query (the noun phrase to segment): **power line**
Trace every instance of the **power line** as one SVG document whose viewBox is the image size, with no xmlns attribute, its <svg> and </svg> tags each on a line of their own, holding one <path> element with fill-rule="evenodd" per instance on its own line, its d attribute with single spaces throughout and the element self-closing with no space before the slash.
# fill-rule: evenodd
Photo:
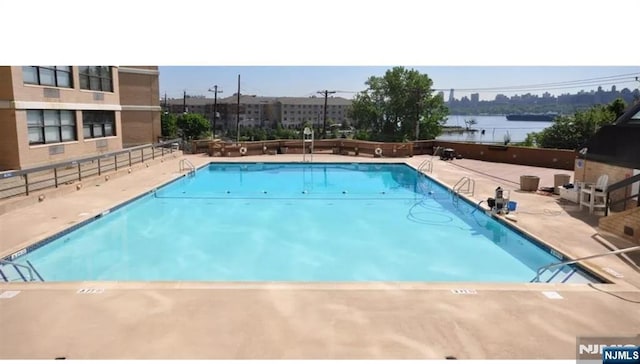
<svg viewBox="0 0 640 364">
<path fill-rule="evenodd" d="M 624 85 L 629 84 L 633 81 L 624 81 L 626 82 L 598 83 L 582 84 L 578 85 L 568 86 L 550 87 L 546 87 L 515 89 L 496 89 L 492 90 L 478 89 L 466 89 L 468 90 L 460 89 L 455 91 L 465 91 L 467 92 L 472 91 L 476 91 L 507 92 L 517 92 L 536 91 L 559 90 L 573 89 L 581 87 L 607 86 L 620 85 Z"/>
<path fill-rule="evenodd" d="M 470 88 L 454 88 L 456 87 L 433 89 L 436 91 L 447 91 L 452 88 L 457 91 L 513 91 L 534 89 L 561 86 L 570 86 L 568 88 L 573 88 L 583 86 L 591 86 L 596 81 L 601 81 L 594 84 L 598 85 L 599 83 L 610 84 L 614 81 L 628 80 L 631 76 L 640 75 L 637 71 L 636 73 L 622 74 L 603 77 L 566 81 L 547 83 L 523 85 L 511 86 L 490 87 Z"/>
</svg>

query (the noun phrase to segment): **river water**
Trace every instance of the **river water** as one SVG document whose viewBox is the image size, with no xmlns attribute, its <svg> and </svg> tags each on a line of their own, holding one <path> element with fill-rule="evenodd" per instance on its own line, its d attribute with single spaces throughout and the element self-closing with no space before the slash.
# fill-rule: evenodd
<svg viewBox="0 0 640 364">
<path fill-rule="evenodd" d="M 435 139 L 449 141 L 463 141 L 479 143 L 504 143 L 506 137 L 508 134 L 512 143 L 524 141 L 528 133 L 534 132 L 538 132 L 552 125 L 552 122 L 518 121 L 508 121 L 504 115 L 481 116 L 463 115 L 450 115 L 445 125 L 450 126 L 455 126 L 466 127 L 465 120 L 474 119 L 477 123 L 470 128 L 479 130 L 474 133 L 469 132 L 459 133 L 444 133 Z"/>
</svg>

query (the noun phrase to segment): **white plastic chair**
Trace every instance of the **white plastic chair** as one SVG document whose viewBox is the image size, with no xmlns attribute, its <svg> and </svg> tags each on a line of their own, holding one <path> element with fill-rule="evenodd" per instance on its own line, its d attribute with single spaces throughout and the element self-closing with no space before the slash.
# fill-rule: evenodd
<svg viewBox="0 0 640 364">
<path fill-rule="evenodd" d="M 593 213 L 594 208 L 606 208 L 606 198 L 608 183 L 608 175 L 601 175 L 597 180 L 595 184 L 582 183 L 580 191 L 580 207 L 585 206 L 589 206 L 589 212 Z"/>
</svg>

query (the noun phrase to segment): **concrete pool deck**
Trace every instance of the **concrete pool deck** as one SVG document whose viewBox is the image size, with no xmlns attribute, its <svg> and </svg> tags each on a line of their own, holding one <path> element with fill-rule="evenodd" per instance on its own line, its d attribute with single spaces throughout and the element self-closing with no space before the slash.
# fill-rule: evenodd
<svg viewBox="0 0 640 364">
<path fill-rule="evenodd" d="M 634 266 L 618 257 L 609 256 L 592 260 L 584 265 L 614 284 L 383 283 L 246 283 L 143 282 L 0 283 L 0 297 L 6 291 L 20 291 L 13 298 L 0 298 L 0 323 L 3 333 L 0 343 L 0 359 L 52 359 L 58 357 L 74 359 L 443 359 L 448 356 L 464 359 L 574 359 L 576 336 L 636 336 L 640 331 L 640 274 Z M 511 191 L 511 199 L 518 202 L 515 224 L 571 258 L 609 251 L 594 226 L 595 218 L 573 204 L 558 201 L 558 197 L 518 191 L 519 175 L 538 175 L 541 179 L 540 186 L 552 186 L 554 173 L 573 174 L 569 171 L 466 160 L 444 162 L 434 158 L 431 176 L 450 186 L 466 175 L 476 181 L 474 201 L 487 200 L 498 185 Z M 7 211 L 0 216 L 0 256 L 10 254 L 181 175 L 178 170 L 179 156 L 106 181 L 87 183 L 81 190 L 46 198 L 43 202 Z M 233 158 L 214 158 L 198 155 L 186 155 L 198 167 L 210 162 L 301 161 L 302 155 L 286 155 Z M 429 156 L 400 159 L 379 159 L 314 154 L 314 162 L 404 162 L 416 167 Z M 546 291 L 558 292 L 563 299 L 551 299 L 544 295 Z M 454 294 L 453 289 L 472 289 L 476 294 Z M 77 293 L 82 288 L 98 289 L 93 293 Z M 613 277 L 606 268 L 622 274 L 623 278 Z"/>
</svg>

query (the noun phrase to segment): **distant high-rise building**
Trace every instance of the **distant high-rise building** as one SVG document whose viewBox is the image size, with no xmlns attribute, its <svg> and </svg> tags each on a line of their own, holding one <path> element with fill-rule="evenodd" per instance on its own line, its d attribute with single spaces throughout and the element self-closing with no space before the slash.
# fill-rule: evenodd
<svg viewBox="0 0 640 364">
<path fill-rule="evenodd" d="M 616 92 L 616 87 L 614 84 L 611 88 L 611 92 Z"/>
<path fill-rule="evenodd" d="M 448 102 L 451 103 L 454 101 L 454 89 L 450 89 L 449 99 Z"/>
<path fill-rule="evenodd" d="M 479 93 L 473 93 L 469 96 L 471 96 L 471 102 L 474 103 L 478 103 L 479 101 Z"/>
</svg>

